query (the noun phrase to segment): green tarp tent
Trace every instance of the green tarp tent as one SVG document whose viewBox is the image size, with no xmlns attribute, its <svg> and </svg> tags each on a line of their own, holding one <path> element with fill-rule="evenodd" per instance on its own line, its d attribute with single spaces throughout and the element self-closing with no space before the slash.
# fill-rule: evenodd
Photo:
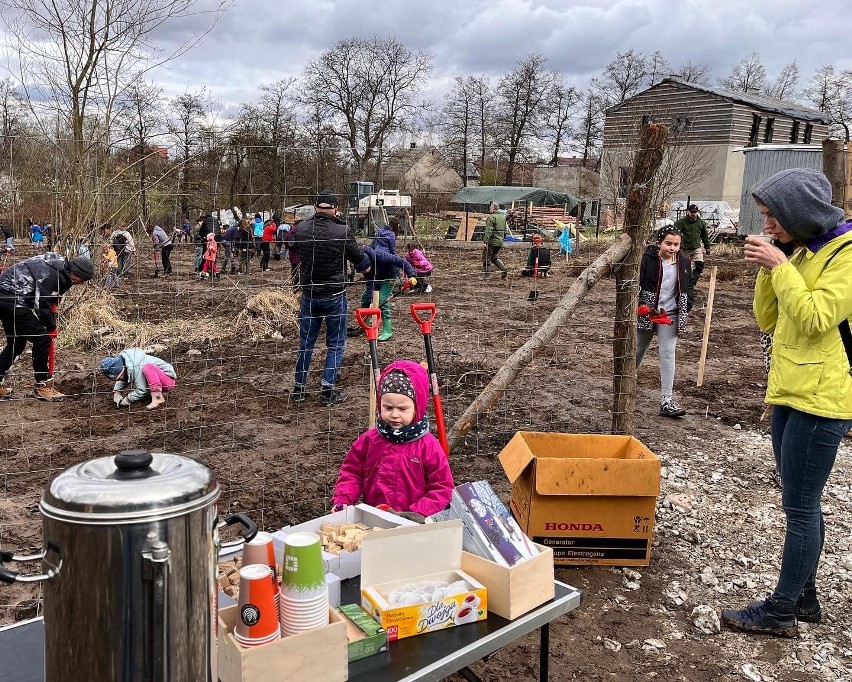
<svg viewBox="0 0 852 682">
<path fill-rule="evenodd" d="M 487 213 L 489 204 L 495 202 L 505 209 L 510 207 L 514 201 L 516 205 L 532 202 L 534 206 L 562 206 L 567 204 L 569 213 L 574 214 L 579 199 L 571 195 L 535 187 L 501 186 L 471 186 L 462 188 L 456 193 L 451 201 L 453 205 L 465 207 L 470 211 Z"/>
</svg>

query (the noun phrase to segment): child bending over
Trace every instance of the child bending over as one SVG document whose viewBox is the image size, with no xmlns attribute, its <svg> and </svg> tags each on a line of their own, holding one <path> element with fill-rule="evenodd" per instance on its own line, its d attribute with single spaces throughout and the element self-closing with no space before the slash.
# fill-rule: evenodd
<svg viewBox="0 0 852 682">
<path fill-rule="evenodd" d="M 165 403 L 163 393 L 171 391 L 175 385 L 176 374 L 172 365 L 157 357 L 148 355 L 140 348 L 128 348 L 114 357 L 107 357 L 101 361 L 99 369 L 105 376 L 116 381 L 113 394 L 113 401 L 116 407 L 126 407 L 141 400 L 150 392 L 151 401 L 146 409 L 154 409 Z M 125 396 L 121 393 L 132 385 L 134 389 Z"/>
<path fill-rule="evenodd" d="M 426 408 L 429 397 L 429 382 L 426 370 L 420 364 L 410 361 L 397 361 L 386 367 L 381 376 L 378 387 L 379 414 L 375 426 L 357 438 L 343 461 L 332 499 L 335 510 L 356 503 L 362 496 L 365 503 L 374 506 L 386 504 L 395 512 L 412 512 L 425 517 L 442 510 L 449 505 L 454 484 L 447 458 L 436 437 L 430 433 Z"/>
<path fill-rule="evenodd" d="M 416 242 L 409 242 L 407 245 L 407 252 L 405 258 L 414 268 L 417 283 L 413 288 L 412 293 L 431 293 L 432 287 L 426 280 L 432 273 L 433 269 L 432 265 L 422 252 L 422 247 Z"/>
</svg>

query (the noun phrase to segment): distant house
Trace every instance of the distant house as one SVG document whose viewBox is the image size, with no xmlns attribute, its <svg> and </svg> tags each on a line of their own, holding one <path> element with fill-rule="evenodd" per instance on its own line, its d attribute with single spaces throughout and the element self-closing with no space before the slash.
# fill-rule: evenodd
<svg viewBox="0 0 852 682">
<path fill-rule="evenodd" d="M 399 189 L 401 193 L 417 196 L 451 194 L 463 185 L 462 178 L 438 149 L 428 146 L 424 147 L 415 147 L 389 155 L 383 166 L 382 187 L 388 189 Z"/>
<path fill-rule="evenodd" d="M 732 153 L 739 149 L 769 144 L 816 145 L 828 136 L 830 116 L 817 110 L 758 94 L 735 92 L 716 87 L 686 82 L 670 76 L 628 100 L 608 109 L 606 113 L 601 165 L 601 190 L 605 204 L 626 196 L 639 130 L 643 122 L 664 123 L 670 127 L 671 155 L 680 154 L 682 167 L 693 164 L 703 170 L 672 189 L 673 198 L 691 197 L 696 199 L 723 200 L 735 207 L 740 205 L 745 161 L 743 153 Z"/>
<path fill-rule="evenodd" d="M 595 198 L 599 196 L 599 181 L 600 177 L 597 171 L 597 161 L 590 159 L 584 160 L 580 157 L 557 157 L 555 165 L 540 165 L 535 167 L 533 171 L 533 185 L 539 187 L 567 193 L 581 198 Z"/>
</svg>

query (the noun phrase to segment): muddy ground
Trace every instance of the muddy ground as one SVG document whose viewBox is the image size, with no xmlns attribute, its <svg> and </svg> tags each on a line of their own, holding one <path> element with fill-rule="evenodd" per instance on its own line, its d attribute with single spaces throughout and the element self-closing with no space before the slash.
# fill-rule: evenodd
<svg viewBox="0 0 852 682">
<path fill-rule="evenodd" d="M 558 568 L 556 577 L 585 591 L 583 607 L 553 625 L 551 680 L 725 680 L 852 680 L 852 555 L 850 551 L 850 448 L 844 445 L 826 499 L 828 535 L 823 587 L 828 623 L 807 627 L 798 641 L 753 638 L 734 633 L 704 634 L 692 623 L 695 606 L 740 606 L 770 590 L 784 536 L 779 493 L 771 478 L 771 453 L 762 416 L 765 377 L 750 305 L 753 276 L 735 248 L 724 248 L 709 261 L 720 267 L 703 387 L 695 387 L 709 275 L 705 272 L 689 335 L 679 342 L 675 395 L 690 412 L 683 420 L 658 417 L 659 374 L 654 345 L 639 373 L 635 435 L 662 457 L 663 475 L 652 563 L 635 574 L 608 567 Z M 349 339 L 340 382 L 349 399 L 331 408 L 321 407 L 314 397 L 298 406 L 288 402 L 297 338 L 254 340 L 233 334 L 233 322 L 248 295 L 285 282 L 290 267 L 275 261 L 270 272 L 200 283 L 188 274 L 189 246 L 177 245 L 175 275 L 169 280 L 149 278 L 150 264 L 143 259 L 114 302 L 125 317 L 143 324 L 180 318 L 213 320 L 219 332 L 201 340 L 160 339 L 179 374 L 178 386 L 163 410 L 115 410 L 110 401 L 111 385 L 93 371 L 106 350 L 59 347 L 57 386 L 71 397 L 59 405 L 23 399 L 30 380 L 28 355 L 17 364 L 12 381 L 20 398 L 0 404 L 0 544 L 4 548 L 37 548 L 41 539 L 37 502 L 51 474 L 74 463 L 134 445 L 195 457 L 215 468 L 222 486 L 221 510 L 246 512 L 268 530 L 324 514 L 339 464 L 351 442 L 367 425 L 369 358 L 363 337 Z M 422 337 L 406 310 L 412 300 L 434 300 L 440 310 L 433 333 L 448 425 L 454 422 L 506 360 L 544 321 L 580 271 L 606 247 L 585 245 L 569 259 L 555 258 L 552 276 L 534 283 L 517 275 L 526 252 L 523 248 L 504 250 L 512 274 L 507 281 L 479 279 L 479 251 L 469 245 L 439 241 L 426 246 L 436 268 L 431 296 L 401 296 L 394 301 L 394 339 L 380 346 L 380 360 L 423 359 Z M 478 429 L 470 433 L 451 458 L 456 483 L 487 478 L 508 502 L 509 487 L 496 456 L 517 429 L 607 433 L 611 426 L 614 280 L 603 279 L 552 342 L 513 383 Z M 537 637 L 529 635 L 473 669 L 485 680 L 537 680 Z M 34 613 L 24 602 L 40 597 L 33 587 L 0 587 L 0 624 Z M 317 388 L 324 351 L 321 339 L 313 361 L 312 386 Z M 671 507 L 665 497 L 677 493 L 687 498 L 689 509 Z M 120 345 L 107 333 L 92 345 Z M 351 309 L 357 305 L 359 285 L 349 295 Z M 536 304 L 527 300 L 533 286 L 540 292 Z"/>
</svg>

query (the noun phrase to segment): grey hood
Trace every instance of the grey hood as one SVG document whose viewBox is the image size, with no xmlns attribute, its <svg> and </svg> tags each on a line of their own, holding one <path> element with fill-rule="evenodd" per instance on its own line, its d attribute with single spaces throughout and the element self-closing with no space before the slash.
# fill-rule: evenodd
<svg viewBox="0 0 852 682">
<path fill-rule="evenodd" d="M 782 170 L 758 185 L 752 190 L 752 195 L 769 209 L 773 216 L 785 231 L 797 240 L 804 241 L 821 236 L 833 229 L 845 218 L 843 210 L 831 204 L 832 193 L 830 183 L 824 174 L 816 170 L 800 168 Z"/>
</svg>

